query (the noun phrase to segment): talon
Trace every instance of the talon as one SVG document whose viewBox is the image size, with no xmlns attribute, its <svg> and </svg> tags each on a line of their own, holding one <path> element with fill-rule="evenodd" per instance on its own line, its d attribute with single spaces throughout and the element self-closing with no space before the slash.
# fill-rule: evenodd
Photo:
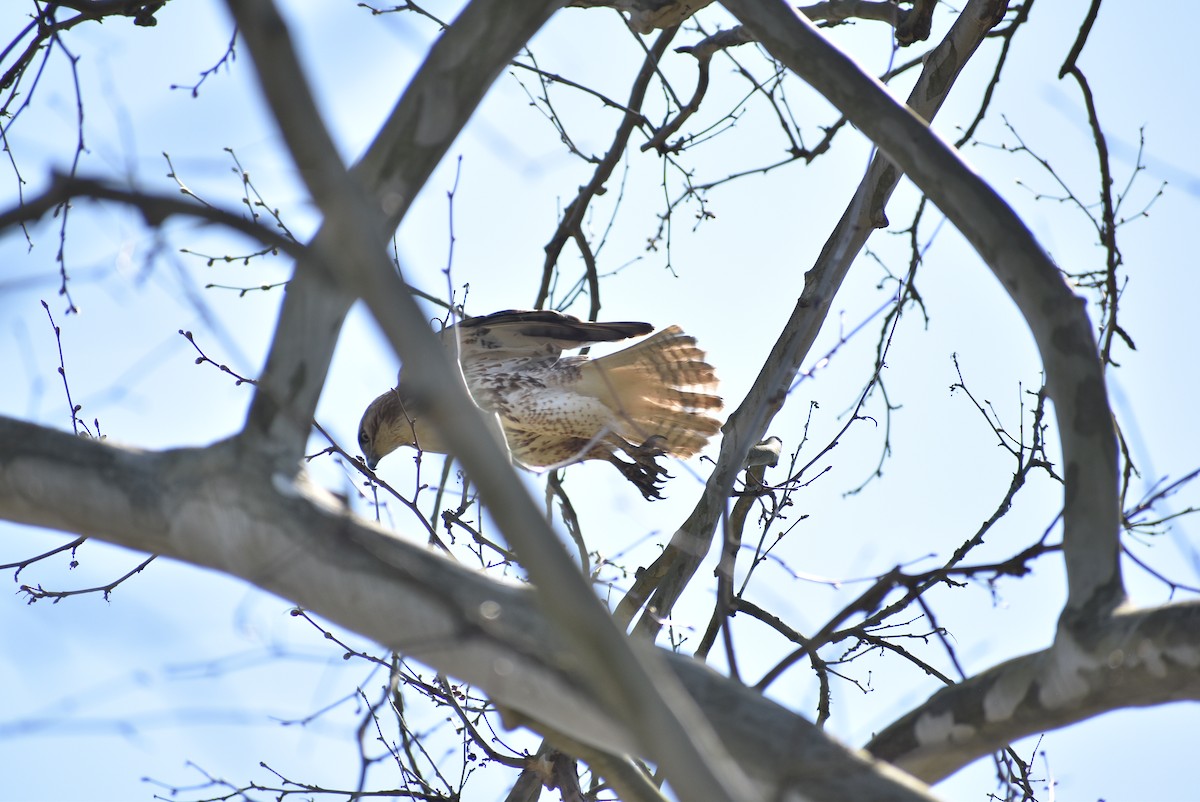
<svg viewBox="0 0 1200 802">
<path fill-rule="evenodd" d="M 655 434 L 638 446 L 631 443 L 624 443 L 620 448 L 634 461 L 626 463 L 611 452 L 605 456 L 642 494 L 648 500 L 659 500 L 663 498 L 661 492 L 664 482 L 673 477 L 656 461 L 656 457 L 667 453 L 661 446 L 666 443 L 665 438 Z"/>
<path fill-rule="evenodd" d="M 666 438 L 661 435 L 655 434 L 643 442 L 641 446 L 627 448 L 626 451 L 635 459 L 639 459 L 639 456 L 646 455 L 651 461 L 656 457 L 667 453 L 666 449 L 667 443 Z"/>
</svg>

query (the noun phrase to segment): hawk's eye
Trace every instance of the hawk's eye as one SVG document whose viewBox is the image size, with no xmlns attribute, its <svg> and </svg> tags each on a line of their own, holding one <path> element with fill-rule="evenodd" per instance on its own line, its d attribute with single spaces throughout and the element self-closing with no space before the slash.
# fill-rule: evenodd
<svg viewBox="0 0 1200 802">
<path fill-rule="evenodd" d="M 360 446 L 364 446 L 368 445 L 370 439 L 368 435 L 365 430 L 360 430 L 359 434 L 358 439 Z"/>
</svg>

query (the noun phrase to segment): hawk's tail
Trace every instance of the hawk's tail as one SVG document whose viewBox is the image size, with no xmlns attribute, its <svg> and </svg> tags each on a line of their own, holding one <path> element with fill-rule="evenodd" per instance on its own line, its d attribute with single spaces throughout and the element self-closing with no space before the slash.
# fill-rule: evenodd
<svg viewBox="0 0 1200 802">
<path fill-rule="evenodd" d="M 583 382 L 587 389 L 617 413 L 616 433 L 637 446 L 657 435 L 665 440 L 664 451 L 681 458 L 687 458 L 700 451 L 722 423 L 711 414 L 722 409 L 722 399 L 714 393 L 718 382 L 713 367 L 705 361 L 705 353 L 697 347 L 695 338 L 685 334 L 678 326 L 670 326 L 627 349 L 582 364 Z"/>
</svg>

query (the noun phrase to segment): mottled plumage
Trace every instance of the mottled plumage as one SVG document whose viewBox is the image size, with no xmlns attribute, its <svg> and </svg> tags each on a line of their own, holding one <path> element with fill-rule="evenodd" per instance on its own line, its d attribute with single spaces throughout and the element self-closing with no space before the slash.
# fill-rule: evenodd
<svg viewBox="0 0 1200 802">
<path fill-rule="evenodd" d="M 660 498 L 659 485 L 668 476 L 654 459 L 663 453 L 686 459 L 701 450 L 721 424 L 712 414 L 721 408 L 715 372 L 694 340 L 673 325 L 624 350 L 597 359 L 561 355 L 566 350 L 648 334 L 654 327 L 634 322 L 593 323 L 553 311 L 508 311 L 464 320 L 440 333 L 443 343 L 458 359 L 470 393 L 481 408 L 498 415 L 512 458 L 527 467 L 542 468 L 601 458 L 615 465 L 648 498 Z M 404 444 L 443 454 L 447 449 L 404 391 L 403 372 L 397 387 L 384 393 L 369 405 L 360 423 L 359 442 L 369 467 L 374 468 L 382 457 Z M 623 451 L 633 462 L 618 459 L 616 451 Z"/>
</svg>

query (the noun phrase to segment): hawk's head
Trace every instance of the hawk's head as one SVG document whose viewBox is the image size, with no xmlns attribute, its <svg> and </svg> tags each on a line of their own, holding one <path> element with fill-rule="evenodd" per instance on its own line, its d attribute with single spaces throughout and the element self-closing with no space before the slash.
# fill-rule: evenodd
<svg viewBox="0 0 1200 802">
<path fill-rule="evenodd" d="M 418 420 L 419 410 L 416 404 L 404 395 L 400 387 L 387 391 L 374 400 L 367 408 L 362 417 L 358 433 L 358 442 L 367 466 L 374 470 L 382 458 L 402 446 L 411 446 L 426 450 L 439 450 L 430 427 L 421 425 Z"/>
</svg>

